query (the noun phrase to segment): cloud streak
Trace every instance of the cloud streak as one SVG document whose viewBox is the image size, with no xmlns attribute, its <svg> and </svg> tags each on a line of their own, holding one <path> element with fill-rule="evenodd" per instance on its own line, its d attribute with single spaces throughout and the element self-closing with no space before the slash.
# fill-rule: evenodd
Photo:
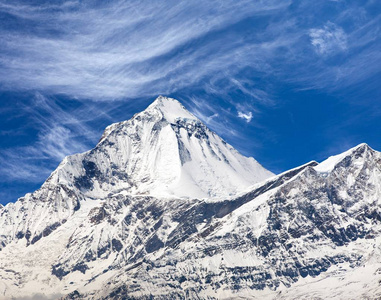
<svg viewBox="0 0 381 300">
<path fill-rule="evenodd" d="M 58 163 L 67 155 L 84 151 L 89 149 L 94 145 L 100 136 L 98 131 L 87 124 L 91 119 L 105 117 L 107 120 L 107 108 L 98 109 L 94 107 L 90 109 L 86 106 L 80 108 L 68 110 L 61 107 L 57 99 L 46 97 L 37 92 L 30 104 L 21 106 L 25 126 L 32 128 L 36 128 L 38 132 L 35 141 L 27 145 L 0 149 L 0 155 L 2 159 L 0 162 L 0 167 L 2 170 L 2 181 L 26 180 L 32 182 L 39 182 L 42 176 L 47 176 Z"/>
<path fill-rule="evenodd" d="M 320 3 L 296 6 L 294 12 L 290 8 L 291 1 L 202 1 L 153 3 L 143 1 L 136 3 L 120 0 L 101 4 L 86 2 L 68 1 L 53 5 L 36 5 L 13 1 L 0 4 L 0 11 L 5 17 L 4 25 L 0 32 L 0 90 L 37 90 L 43 93 L 63 94 L 80 99 L 105 100 L 116 100 L 173 93 L 192 86 L 204 86 L 225 78 L 232 81 L 227 87 L 239 89 L 257 102 L 272 104 L 266 88 L 246 88 L 236 76 L 243 70 L 250 69 L 259 76 L 266 77 L 272 76 L 281 80 L 303 83 L 303 88 L 326 87 L 338 77 L 344 77 L 350 81 L 360 80 L 356 74 L 339 72 L 351 68 L 352 63 L 361 60 L 358 53 L 351 52 L 355 47 L 355 30 L 346 31 L 332 20 L 328 20 L 318 26 L 298 20 L 300 14 L 319 12 L 324 5 Z M 314 50 L 321 57 L 345 51 L 348 59 L 336 66 L 331 66 L 328 81 L 325 62 L 316 61 L 311 54 Z M 354 21 L 356 8 L 349 6 L 336 19 L 342 23 Z M 241 28 L 248 20 L 265 22 L 266 27 L 250 30 L 243 34 Z M 374 41 L 375 33 L 361 37 L 359 41 Z M 375 49 L 369 57 L 379 58 Z M 368 18 L 363 12 L 362 27 Z M 303 41 L 309 37 L 311 48 Z M 311 78 L 311 67 L 317 71 Z M 331 2 L 339 7 L 340 2 Z"/>
<path fill-rule="evenodd" d="M 197 72 L 188 68 L 204 55 L 208 56 L 207 71 L 220 69 L 226 61 L 227 52 L 219 51 L 213 60 L 210 51 L 220 46 L 211 44 L 210 48 L 187 52 L 183 47 L 213 31 L 217 31 L 252 15 L 265 14 L 287 5 L 287 1 L 259 1 L 254 3 L 250 1 L 225 1 L 224 3 L 199 1 L 186 2 L 170 1 L 163 3 L 141 2 L 133 4 L 122 0 L 108 5 L 90 7 L 78 2 L 65 2 L 61 5 L 37 7 L 15 3 L 0 6 L 2 12 L 17 18 L 19 24 L 33 24 L 32 29 L 26 32 L 10 28 L 0 31 L 0 35 L 3 45 L 0 49 L 0 77 L 3 88 L 35 89 L 68 94 L 73 97 L 88 98 L 98 100 L 128 98 L 145 95 L 156 94 L 161 91 L 174 91 L 190 81 L 197 82 L 204 76 L 205 72 Z M 179 71 L 186 69 L 182 76 Z M 173 58 L 165 59 L 166 55 Z M 182 55 L 181 51 L 185 52 L 186 56 Z"/>
</svg>

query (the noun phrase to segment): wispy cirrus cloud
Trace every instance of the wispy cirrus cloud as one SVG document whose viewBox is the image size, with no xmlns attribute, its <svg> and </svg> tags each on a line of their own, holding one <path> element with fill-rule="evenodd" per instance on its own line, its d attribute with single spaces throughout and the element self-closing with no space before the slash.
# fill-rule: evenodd
<svg viewBox="0 0 381 300">
<path fill-rule="evenodd" d="M 21 107 L 21 112 L 24 116 L 23 119 L 27 128 L 35 128 L 38 132 L 34 141 L 30 142 L 26 145 L 0 149 L 0 155 L 2 158 L 0 162 L 0 167 L 2 170 L 2 181 L 26 180 L 32 182 L 40 181 L 42 176 L 47 176 L 58 163 L 67 155 L 85 151 L 92 147 L 99 138 L 99 132 L 85 123 L 94 118 L 101 118 L 102 114 L 107 116 L 107 109 L 100 109 L 84 107 L 79 109 L 66 110 L 60 106 L 58 100 L 53 98 L 49 98 L 37 92 L 30 103 Z"/>
<path fill-rule="evenodd" d="M 171 92 L 189 83 L 199 81 L 205 74 L 231 66 L 235 61 L 229 62 L 231 55 L 242 42 L 232 37 L 224 46 L 219 39 L 195 50 L 188 51 L 187 43 L 197 42 L 210 32 L 219 30 L 253 15 L 267 14 L 288 5 L 289 1 L 226 1 L 222 3 L 215 1 L 194 1 L 188 2 L 168 1 L 164 3 L 118 1 L 108 4 L 90 6 L 83 3 L 70 1 L 59 5 L 45 5 L 36 7 L 18 2 L 9 2 L 0 6 L 0 11 L 17 19 L 18 24 L 30 25 L 32 30 L 19 30 L 11 27 L 0 30 L 0 37 L 4 44 L 0 48 L 0 77 L 3 88 L 35 89 L 67 94 L 73 97 L 90 98 L 95 100 L 119 99 L 154 94 L 164 91 Z M 199 63 L 201 59 L 208 62 L 197 73 L 193 65 Z M 218 50 L 222 45 L 224 49 Z"/>
<path fill-rule="evenodd" d="M 269 95 L 269 87 L 247 87 L 236 77 L 244 70 L 250 70 L 258 76 L 303 83 L 301 88 L 327 87 L 328 83 L 341 76 L 356 81 L 357 77 L 351 73 L 347 75 L 339 70 L 351 68 L 351 62 L 360 61 L 359 53 L 351 51 L 364 41 L 374 41 L 377 32 L 369 33 L 377 28 L 377 24 L 373 24 L 364 37 L 355 38 L 356 30 L 341 26 L 356 19 L 359 27 L 375 19 L 367 16 L 366 8 L 362 8 L 361 19 L 352 12 L 360 10 L 356 5 L 330 2 L 343 10 L 339 15 L 323 22 L 317 22 L 323 17 L 318 12 L 326 9 L 322 3 L 292 5 L 292 1 L 204 1 L 152 3 L 143 1 L 136 3 L 119 0 L 104 3 L 64 1 L 59 4 L 31 4 L 19 1 L 8 1 L 0 4 L 0 12 L 5 16 L 0 32 L 0 90 L 37 90 L 43 93 L 64 94 L 78 99 L 115 100 L 174 93 L 188 87 L 201 86 L 226 78 L 231 81 L 221 91 L 226 95 L 230 90 L 238 89 L 255 101 L 271 105 L 273 101 Z M 322 56 L 344 52 L 348 59 L 330 67 L 329 81 L 320 78 L 327 78 L 327 68 L 324 62 L 315 60 L 311 54 L 311 50 Z M 300 19 L 299 15 L 316 14 L 316 22 L 310 22 L 311 18 Z M 306 47 L 305 41 L 308 37 L 312 47 Z"/>
<path fill-rule="evenodd" d="M 329 22 L 322 28 L 315 28 L 310 30 L 311 43 L 315 48 L 316 52 L 320 54 L 329 54 L 333 52 L 339 51 L 343 51 L 347 49 L 347 36 L 343 29 L 331 22 Z"/>
</svg>

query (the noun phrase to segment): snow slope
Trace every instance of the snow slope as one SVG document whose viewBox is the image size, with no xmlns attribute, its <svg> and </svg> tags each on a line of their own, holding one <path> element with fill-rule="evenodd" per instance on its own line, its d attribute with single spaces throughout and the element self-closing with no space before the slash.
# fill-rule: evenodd
<svg viewBox="0 0 381 300">
<path fill-rule="evenodd" d="M 106 196 L 111 192 L 122 190 L 134 195 L 147 195 L 163 197 L 204 198 L 209 198 L 233 195 L 255 183 L 267 178 L 273 175 L 252 158 L 248 158 L 241 155 L 232 147 L 207 128 L 202 122 L 189 112 L 176 100 L 160 96 L 144 111 L 135 115 L 131 120 L 115 124 L 107 127 L 97 147 L 88 152 L 66 158 L 49 180 L 57 184 L 73 184 L 87 196 L 97 198 Z"/>
<path fill-rule="evenodd" d="M 314 162 L 274 177 L 258 185 L 256 189 L 245 195 L 228 201 L 195 204 L 177 220 L 181 220 L 170 236 L 177 236 L 174 242 L 167 240 L 165 247 L 156 254 L 147 254 L 139 265 L 131 269 L 127 268 L 112 276 L 97 294 L 109 299 L 124 295 L 134 298 L 153 296 L 160 299 L 170 298 L 219 299 L 376 299 L 381 296 L 381 288 L 379 284 L 381 269 L 381 202 L 381 154 L 362 144 L 348 151 L 327 171 L 319 174 L 319 165 Z"/>
</svg>

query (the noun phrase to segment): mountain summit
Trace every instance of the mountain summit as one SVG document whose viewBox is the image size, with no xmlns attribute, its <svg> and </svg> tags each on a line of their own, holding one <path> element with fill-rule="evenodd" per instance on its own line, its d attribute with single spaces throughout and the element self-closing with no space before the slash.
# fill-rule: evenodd
<svg viewBox="0 0 381 300">
<path fill-rule="evenodd" d="M 111 192 L 122 190 L 130 194 L 166 197 L 209 198 L 232 196 L 254 184 L 273 175 L 252 158 L 245 157 L 240 154 L 231 146 L 210 130 L 197 118 L 183 107 L 177 100 L 160 96 L 144 111 L 135 115 L 130 120 L 114 124 L 107 127 L 98 145 L 91 151 L 66 158 L 50 180 L 56 183 L 72 183 L 86 195 L 96 197 L 105 197 Z"/>
<path fill-rule="evenodd" d="M 176 99 L 160 96 L 144 111 L 151 112 L 155 110 L 161 112 L 164 119 L 171 123 L 176 123 L 176 119 L 180 119 L 199 120 L 195 116 L 185 109 L 185 107 Z"/>
</svg>

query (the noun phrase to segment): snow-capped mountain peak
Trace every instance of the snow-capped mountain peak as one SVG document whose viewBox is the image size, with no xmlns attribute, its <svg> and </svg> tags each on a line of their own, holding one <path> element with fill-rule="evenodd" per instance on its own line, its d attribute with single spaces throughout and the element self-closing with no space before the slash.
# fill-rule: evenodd
<svg viewBox="0 0 381 300">
<path fill-rule="evenodd" d="M 147 195 L 165 197 L 201 198 L 208 197 L 229 197 L 264 179 L 273 175 L 252 158 L 244 157 L 203 124 L 199 119 L 192 114 L 177 100 L 160 96 L 143 111 L 133 116 L 130 120 L 113 124 L 107 127 L 98 145 L 92 151 L 67 157 L 49 181 L 57 182 L 76 186 L 81 192 L 90 197 L 105 197 L 111 192 L 122 190 L 132 195 Z"/>
<path fill-rule="evenodd" d="M 172 98 L 168 98 L 163 96 L 159 96 L 152 104 L 150 104 L 144 112 L 145 113 L 159 112 L 165 120 L 171 123 L 176 123 L 176 120 L 182 119 L 199 120 L 185 108 L 178 100 Z"/>
<path fill-rule="evenodd" d="M 358 159 L 362 158 L 362 160 L 364 159 L 364 155 L 372 155 L 375 151 L 365 143 L 362 143 L 344 152 L 337 155 L 332 156 L 320 163 L 314 168 L 317 171 L 321 173 L 328 173 L 332 171 L 338 164 L 344 160 L 349 160 L 352 158 L 359 160 Z"/>
</svg>

